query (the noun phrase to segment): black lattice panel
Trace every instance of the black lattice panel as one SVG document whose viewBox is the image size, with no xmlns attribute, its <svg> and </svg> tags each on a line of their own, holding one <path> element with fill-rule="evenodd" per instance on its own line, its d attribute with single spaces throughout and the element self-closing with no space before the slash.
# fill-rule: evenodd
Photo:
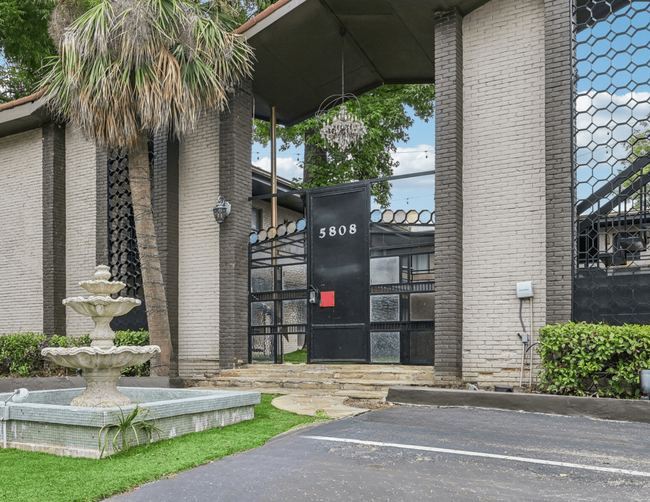
<svg viewBox="0 0 650 502">
<path fill-rule="evenodd" d="M 650 222 L 650 121 L 650 10 L 648 1 L 612 0 L 578 1 L 574 19 L 574 120 L 575 202 L 576 230 L 575 234 L 574 319 L 578 321 L 617 323 L 650 322 L 650 249 L 648 245 Z"/>
<path fill-rule="evenodd" d="M 133 213 L 130 188 L 128 178 L 128 155 L 117 148 L 109 152 L 108 165 L 108 222 L 109 226 L 108 239 L 109 263 L 113 280 L 118 280 L 123 282 L 127 285 L 118 295 L 139 298 L 143 304 L 126 315 L 113 319 L 112 326 L 114 330 L 147 328 L 146 313 L 144 304 L 144 295 Z"/>
</svg>

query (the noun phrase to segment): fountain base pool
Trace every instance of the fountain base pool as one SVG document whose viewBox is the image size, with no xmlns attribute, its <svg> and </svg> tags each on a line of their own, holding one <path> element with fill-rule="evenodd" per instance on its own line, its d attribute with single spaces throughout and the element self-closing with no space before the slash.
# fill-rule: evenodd
<svg viewBox="0 0 650 502">
<path fill-rule="evenodd" d="M 31 392 L 23 402 L 2 404 L 12 393 L 0 394 L 0 448 L 6 443 L 7 447 L 74 457 L 99 458 L 101 450 L 99 443 L 100 430 L 104 425 L 115 422 L 115 412 L 122 410 L 127 414 L 134 408 L 135 404 L 120 407 L 94 408 L 71 406 L 71 402 L 83 389 L 60 390 Z M 155 418 L 156 426 L 163 430 L 159 437 L 154 435 L 153 441 L 171 438 L 216 427 L 221 427 L 254 418 L 254 405 L 260 403 L 260 392 L 250 392 L 215 390 L 119 387 L 119 391 L 140 407 L 150 409 L 149 418 Z M 104 455 L 115 454 L 109 440 Z"/>
</svg>

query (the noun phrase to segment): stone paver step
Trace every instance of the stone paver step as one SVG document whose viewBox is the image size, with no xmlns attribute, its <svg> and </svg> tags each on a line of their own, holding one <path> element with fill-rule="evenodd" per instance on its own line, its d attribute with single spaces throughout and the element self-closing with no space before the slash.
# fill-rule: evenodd
<svg viewBox="0 0 650 502">
<path fill-rule="evenodd" d="M 323 379 L 378 381 L 401 381 L 406 382 L 410 381 L 433 384 L 435 380 L 433 368 L 419 367 L 401 367 L 357 365 L 249 365 L 242 368 L 231 370 L 222 370 L 221 377 L 244 377 L 277 378 Z"/>
<path fill-rule="evenodd" d="M 348 390 L 370 390 L 375 391 L 386 390 L 392 386 L 400 386 L 421 385 L 420 382 L 391 381 L 387 380 L 379 381 L 365 381 L 341 379 L 313 379 L 291 378 L 282 378 L 238 377 L 220 377 L 206 381 L 208 385 L 219 387 L 248 387 L 258 389 L 266 387 L 289 388 L 299 389 Z"/>
<path fill-rule="evenodd" d="M 277 387 L 271 387 L 251 388 L 239 387 L 238 391 L 245 391 L 249 390 L 266 394 L 280 394 L 311 395 L 326 395 L 341 396 L 359 399 L 381 399 L 385 398 L 387 394 L 386 390 L 377 391 L 346 389 L 348 390 L 332 389 L 327 390 L 321 389 L 297 389 Z M 216 387 L 207 380 L 196 382 L 196 386 L 210 388 L 225 388 L 223 387 Z"/>
</svg>

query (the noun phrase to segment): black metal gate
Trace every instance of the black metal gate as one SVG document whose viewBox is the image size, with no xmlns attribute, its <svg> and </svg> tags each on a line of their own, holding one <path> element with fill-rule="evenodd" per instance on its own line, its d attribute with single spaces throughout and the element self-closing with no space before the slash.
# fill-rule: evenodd
<svg viewBox="0 0 650 502">
<path fill-rule="evenodd" d="M 306 336 L 307 362 L 345 362 L 434 365 L 434 217 L 432 211 L 370 210 L 370 184 L 387 180 L 368 181 L 296 192 L 306 196 L 306 218 L 251 233 L 249 249 L 249 362 L 282 362 L 285 354 L 303 346 Z M 413 177 L 409 175 L 389 179 Z M 433 175 L 429 172 L 418 175 Z"/>
<path fill-rule="evenodd" d="M 370 203 L 370 188 L 367 184 L 359 187 L 311 192 L 308 196 L 308 210 L 310 225 L 309 282 L 311 294 L 310 303 L 309 359 L 314 362 L 341 361 L 367 362 L 369 358 L 369 281 L 368 210 Z"/>
</svg>

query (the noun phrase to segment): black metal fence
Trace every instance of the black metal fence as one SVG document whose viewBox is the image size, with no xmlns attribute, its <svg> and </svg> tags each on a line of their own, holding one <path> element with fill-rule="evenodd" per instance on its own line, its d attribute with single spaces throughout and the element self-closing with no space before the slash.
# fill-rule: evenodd
<svg viewBox="0 0 650 502">
<path fill-rule="evenodd" d="M 371 212 L 369 207 L 365 215 L 369 220 L 369 297 L 365 299 L 370 308 L 367 322 L 368 348 L 367 363 L 433 365 L 434 355 L 435 302 L 434 241 L 435 220 L 432 210 L 376 210 Z M 308 281 L 311 256 L 308 239 L 307 220 L 302 219 L 252 233 L 249 248 L 249 358 L 250 362 L 282 363 L 284 354 L 302 348 L 306 337 L 310 334 L 311 319 L 309 301 L 310 289 Z M 340 262 L 344 264 L 347 257 L 341 255 Z M 323 195 L 323 189 L 319 189 L 319 196 Z"/>
<path fill-rule="evenodd" d="M 249 248 L 249 276 L 250 294 L 249 298 L 250 318 L 249 345 L 249 362 L 281 362 L 285 349 L 285 345 L 292 347 L 292 351 L 302 347 L 307 330 L 307 270 L 306 221 L 302 219 L 298 221 L 280 225 L 276 228 L 251 233 L 251 240 Z"/>
<path fill-rule="evenodd" d="M 579 1 L 574 11 L 574 42 L 574 151 L 575 213 L 573 317 L 575 321 L 604 322 L 609 324 L 650 323 L 650 252 L 648 245 L 650 222 L 649 202 L 650 160 L 650 5 L 648 1 L 614 0 Z"/>
<path fill-rule="evenodd" d="M 389 209 L 384 211 L 376 210 L 371 213 L 370 238 L 370 342 L 371 362 L 422 365 L 434 365 L 434 316 L 435 310 L 434 289 L 435 285 L 434 264 L 434 225 L 432 211 L 394 211 Z"/>
</svg>

